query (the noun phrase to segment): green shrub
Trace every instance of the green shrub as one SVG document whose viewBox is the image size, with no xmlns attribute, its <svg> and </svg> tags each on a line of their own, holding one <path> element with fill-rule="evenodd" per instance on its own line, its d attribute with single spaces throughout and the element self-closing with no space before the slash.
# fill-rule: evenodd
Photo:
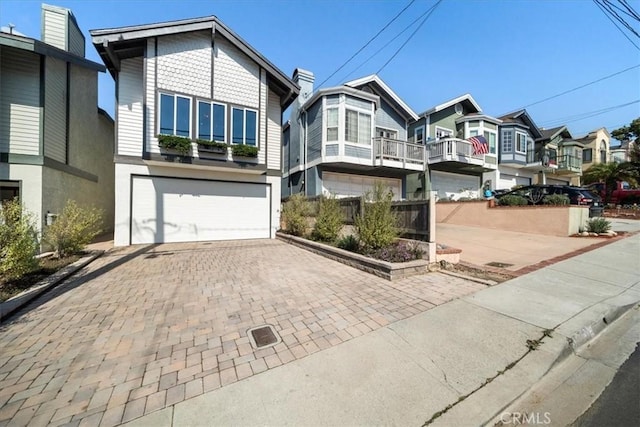
<svg viewBox="0 0 640 427">
<path fill-rule="evenodd" d="M 498 199 L 498 204 L 502 206 L 520 206 L 527 205 L 528 203 L 527 199 L 524 197 L 517 195 L 506 195 Z"/>
<path fill-rule="evenodd" d="M 157 136 L 158 140 L 158 144 L 161 148 L 174 150 L 183 155 L 189 154 L 192 146 L 191 141 L 189 138 L 172 135 L 161 135 L 163 134 Z"/>
<path fill-rule="evenodd" d="M 400 242 L 395 242 L 390 245 L 383 248 L 377 249 L 366 254 L 369 256 L 381 260 L 394 263 L 401 262 L 405 262 L 422 259 L 424 252 L 419 244 L 399 241 Z"/>
<path fill-rule="evenodd" d="M 232 146 L 232 152 L 234 156 L 253 157 L 257 157 L 258 153 L 258 148 L 254 146 L 248 145 L 237 144 Z"/>
<path fill-rule="evenodd" d="M 314 229 L 312 233 L 312 237 L 317 240 L 328 242 L 331 242 L 336 240 L 343 225 L 343 213 L 338 200 L 333 196 L 322 197 L 319 202 L 319 208 Z"/>
<path fill-rule="evenodd" d="M 354 235 L 348 235 L 338 240 L 337 245 L 338 248 L 346 250 L 352 252 L 359 252 L 360 244 L 358 240 Z"/>
<path fill-rule="evenodd" d="M 82 208 L 73 200 L 68 200 L 62 212 L 51 226 L 47 226 L 43 234 L 43 240 L 52 247 L 58 257 L 62 258 L 71 254 L 81 252 L 85 246 L 93 240 L 102 230 L 102 211 L 95 208 Z"/>
<path fill-rule="evenodd" d="M 366 250 L 370 250 L 382 248 L 392 243 L 398 237 L 397 223 L 397 219 L 391 208 L 393 193 L 389 188 L 378 182 L 372 191 L 366 194 L 365 199 L 370 200 L 370 203 L 363 203 L 363 211 L 355 220 L 355 226 L 360 241 Z"/>
<path fill-rule="evenodd" d="M 569 205 L 570 203 L 570 198 L 566 195 L 558 194 L 554 194 L 552 195 L 548 195 L 544 196 L 542 200 L 543 204 L 548 205 L 553 205 L 558 206 Z"/>
<path fill-rule="evenodd" d="M 287 202 L 284 203 L 282 210 L 282 216 L 285 223 L 285 231 L 296 236 L 304 236 L 307 234 L 308 226 L 308 219 L 310 208 L 309 202 L 303 194 L 297 193 L 289 198 Z"/>
<path fill-rule="evenodd" d="M 196 139 L 196 143 L 200 146 L 204 147 L 205 148 L 214 148 L 218 149 L 223 150 L 226 152 L 229 146 L 225 143 L 201 139 Z"/>
<path fill-rule="evenodd" d="M 3 203 L 0 209 L 0 274 L 9 279 L 14 279 L 28 273 L 37 268 L 38 264 L 35 257 L 38 251 L 38 245 L 35 221 L 32 214 L 23 209 L 17 198 L 13 200 Z"/>
<path fill-rule="evenodd" d="M 611 223 L 607 219 L 600 217 L 595 217 L 597 218 L 592 218 L 587 221 L 586 227 L 586 231 L 596 233 L 604 233 L 608 232 L 611 228 Z"/>
</svg>

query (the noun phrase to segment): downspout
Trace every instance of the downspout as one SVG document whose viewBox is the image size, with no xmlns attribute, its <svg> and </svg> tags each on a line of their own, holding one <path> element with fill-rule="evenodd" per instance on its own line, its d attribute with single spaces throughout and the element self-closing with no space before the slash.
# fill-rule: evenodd
<svg viewBox="0 0 640 427">
<path fill-rule="evenodd" d="M 307 176 L 307 135 L 308 137 L 307 131 L 308 125 L 307 121 L 308 121 L 307 111 L 303 109 L 304 120 L 303 118 L 302 122 L 304 126 L 303 137 L 303 166 L 304 192 L 305 196 L 308 196 L 307 185 L 308 187 Z"/>
</svg>

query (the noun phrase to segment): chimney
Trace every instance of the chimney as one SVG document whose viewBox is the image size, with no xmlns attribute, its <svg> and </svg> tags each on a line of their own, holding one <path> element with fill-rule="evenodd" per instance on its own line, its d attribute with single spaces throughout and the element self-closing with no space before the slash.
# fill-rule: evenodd
<svg viewBox="0 0 640 427">
<path fill-rule="evenodd" d="M 41 40 L 45 43 L 64 50 L 81 57 L 85 57 L 85 39 L 81 31 L 71 10 L 61 7 L 42 4 L 42 29 Z"/>
<path fill-rule="evenodd" d="M 293 81 L 299 85 L 301 89 L 300 94 L 297 99 L 298 101 L 298 105 L 302 105 L 310 98 L 313 93 L 313 86 L 315 79 L 314 75 L 312 72 L 299 68 L 295 68 L 294 72 L 292 77 Z"/>
</svg>

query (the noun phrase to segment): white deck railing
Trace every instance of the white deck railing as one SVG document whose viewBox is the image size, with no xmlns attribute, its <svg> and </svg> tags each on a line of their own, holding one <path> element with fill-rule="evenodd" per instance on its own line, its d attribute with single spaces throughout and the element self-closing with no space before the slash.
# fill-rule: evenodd
<svg viewBox="0 0 640 427">
<path fill-rule="evenodd" d="M 404 141 L 381 137 L 377 137 L 373 139 L 374 145 L 374 158 L 377 159 L 398 161 L 403 163 L 424 164 L 425 160 L 425 146 Z"/>
</svg>

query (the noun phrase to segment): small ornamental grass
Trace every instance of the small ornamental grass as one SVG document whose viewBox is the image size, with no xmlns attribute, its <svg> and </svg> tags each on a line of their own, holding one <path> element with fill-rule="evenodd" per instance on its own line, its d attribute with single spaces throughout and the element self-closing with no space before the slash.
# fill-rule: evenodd
<svg viewBox="0 0 640 427">
<path fill-rule="evenodd" d="M 398 238 L 397 218 L 391 208 L 393 193 L 388 187 L 377 181 L 372 191 L 367 192 L 365 196 L 364 212 L 355 219 L 355 225 L 358 236 L 361 243 L 366 250 L 374 250 L 384 248 L 394 242 Z"/>
<path fill-rule="evenodd" d="M 587 221 L 586 228 L 586 232 L 599 233 L 605 233 L 611 230 L 611 223 L 607 219 L 600 217 L 595 217 L 597 218 L 592 218 Z"/>
<path fill-rule="evenodd" d="M 338 200 L 333 196 L 322 197 L 319 202 L 319 208 L 313 232 L 311 237 L 315 240 L 326 242 L 332 242 L 337 239 L 343 224 L 343 213 Z"/>
<path fill-rule="evenodd" d="M 0 278 L 7 280 L 15 279 L 34 270 L 38 264 L 35 256 L 38 250 L 38 243 L 34 217 L 31 213 L 24 209 L 16 197 L 14 200 L 3 203 L 0 208 Z"/>
<path fill-rule="evenodd" d="M 285 224 L 285 230 L 286 232 L 295 236 L 306 236 L 308 231 L 308 218 L 310 211 L 310 205 L 304 194 L 298 193 L 293 195 L 283 204 L 282 211 L 282 218 Z"/>
</svg>

